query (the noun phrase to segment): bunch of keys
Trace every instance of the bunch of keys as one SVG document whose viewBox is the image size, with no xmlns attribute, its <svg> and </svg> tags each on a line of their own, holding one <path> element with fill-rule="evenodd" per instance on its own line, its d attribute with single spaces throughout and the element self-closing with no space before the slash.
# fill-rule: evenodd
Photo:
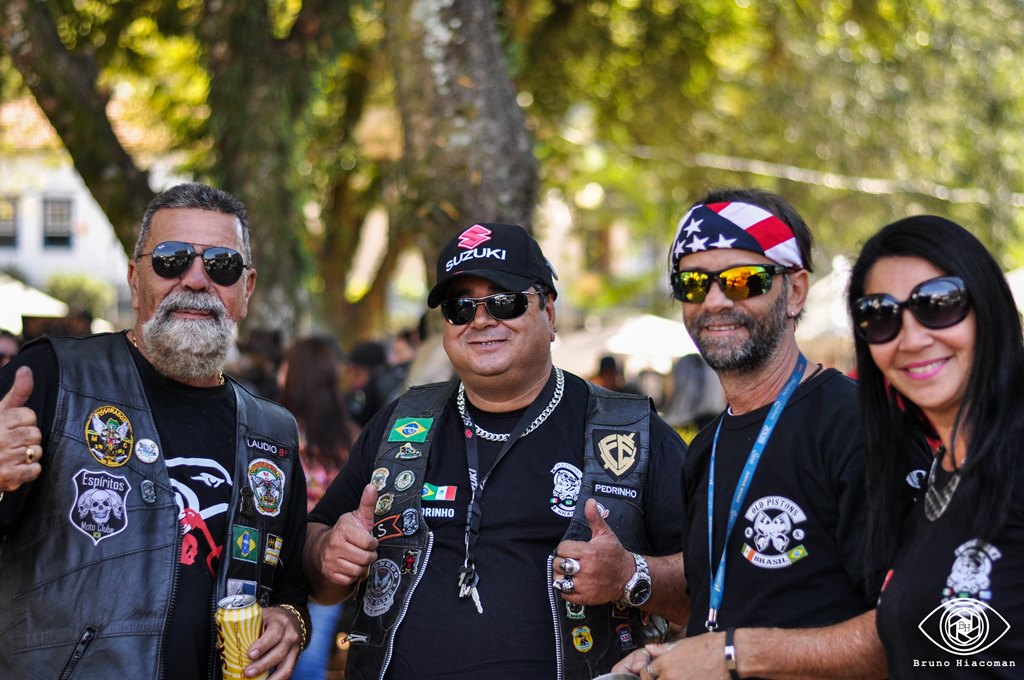
<svg viewBox="0 0 1024 680">
<path fill-rule="evenodd" d="M 479 577 L 474 568 L 467 563 L 460 568 L 459 585 L 459 598 L 471 597 L 479 614 L 483 613 L 482 605 L 477 588 Z"/>
</svg>

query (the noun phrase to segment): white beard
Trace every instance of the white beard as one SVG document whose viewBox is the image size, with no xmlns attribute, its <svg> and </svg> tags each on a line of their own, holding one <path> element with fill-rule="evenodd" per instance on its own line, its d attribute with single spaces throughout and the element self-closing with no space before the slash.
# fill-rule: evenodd
<svg viewBox="0 0 1024 680">
<path fill-rule="evenodd" d="M 209 380 L 218 376 L 224 365 L 233 342 L 236 325 L 219 298 L 208 293 L 182 291 L 167 296 L 161 303 L 155 315 L 141 326 L 142 335 L 147 351 L 147 357 L 159 373 L 171 379 L 190 384 Z M 191 310 L 208 311 L 212 315 L 207 319 L 176 319 L 171 313 L 177 310 Z"/>
</svg>

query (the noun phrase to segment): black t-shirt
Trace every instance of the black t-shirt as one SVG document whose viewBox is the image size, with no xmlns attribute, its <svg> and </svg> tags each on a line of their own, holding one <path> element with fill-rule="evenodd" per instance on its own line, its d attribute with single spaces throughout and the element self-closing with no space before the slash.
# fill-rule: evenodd
<svg viewBox="0 0 1024 680">
<path fill-rule="evenodd" d="M 556 489 L 556 483 L 568 469 L 581 477 L 588 392 L 583 380 L 566 373 L 564 398 L 548 419 L 532 433 L 517 441 L 494 467 L 501 445 L 478 438 L 481 475 L 490 471 L 480 500 L 482 509 L 480 536 L 476 556 L 483 615 L 478 614 L 472 600 L 458 598 L 458 568 L 463 564 L 466 509 L 470 494 L 465 441 L 453 397 L 439 423 L 426 472 L 425 483 L 448 489 L 435 495 L 453 500 L 422 500 L 424 519 L 435 538 L 428 565 L 398 631 L 387 677 L 391 680 L 506 678 L 550 680 L 555 663 L 556 639 L 546 573 L 547 560 L 567 530 L 575 505 Z M 675 554 L 682 549 L 677 525 L 672 519 L 681 512 L 678 489 L 684 444 L 661 419 L 652 414 L 650 471 L 645 492 L 646 531 L 655 555 Z M 310 521 L 333 525 L 338 516 L 357 508 L 362 490 L 371 477 L 374 459 L 394 408 L 393 402 L 371 421 L 356 444 L 347 465 L 310 516 Z M 494 433 L 511 432 L 522 413 L 485 414 L 470 406 L 470 414 L 478 425 Z"/>
<path fill-rule="evenodd" d="M 854 381 L 831 369 L 799 385 L 776 424 L 751 482 L 727 545 L 724 599 L 718 615 L 719 628 L 746 626 L 810 627 L 840 622 L 870 609 L 876 596 L 865 592 L 863 573 L 863 539 L 866 515 L 862 440 L 857 412 Z M 716 428 L 723 417 L 716 453 L 714 519 L 714 538 L 711 563 L 718 570 L 734 489 L 771 406 L 737 416 L 724 414 L 704 428 L 691 443 L 683 471 L 684 523 L 684 562 L 692 608 L 687 635 L 704 634 L 712 579 L 708 553 L 708 468 Z"/>
<path fill-rule="evenodd" d="M 166 464 L 179 509 L 182 538 L 177 586 L 167 629 L 164 663 L 168 678 L 206 677 L 213 639 L 213 592 L 216 574 L 228 535 L 227 512 L 233 492 L 234 457 L 236 449 L 236 403 L 231 385 L 208 388 L 192 387 L 162 376 L 132 347 L 131 354 L 139 371 L 161 441 L 160 455 Z M 36 411 L 45 453 L 55 412 L 58 363 L 50 343 L 30 346 L 0 372 L 0 395 L 10 388 L 16 367 L 24 364 L 32 368 L 35 388 L 26 406 Z M 298 606 L 306 603 L 305 584 L 300 557 L 305 530 L 304 513 L 294 513 L 282 550 L 279 571 L 275 578 L 274 603 L 287 602 Z M 15 519 L 32 485 L 27 485 L 0 504 L 0 531 Z M 304 477 L 294 474 L 285 496 L 305 505 Z"/>
<path fill-rule="evenodd" d="M 1005 526 L 990 542 L 981 541 L 971 532 L 972 503 L 964 494 L 955 494 L 947 510 L 933 522 L 925 518 L 923 494 L 909 515 L 903 541 L 878 603 L 877 627 L 886 651 L 891 678 L 1024 678 L 1024 493 L 1019 480 Z M 942 487 L 951 475 L 937 471 L 937 484 Z"/>
</svg>

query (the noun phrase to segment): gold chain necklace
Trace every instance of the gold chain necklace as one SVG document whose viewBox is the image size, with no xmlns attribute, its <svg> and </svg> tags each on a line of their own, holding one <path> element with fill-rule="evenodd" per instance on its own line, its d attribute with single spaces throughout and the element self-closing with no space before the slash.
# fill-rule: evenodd
<svg viewBox="0 0 1024 680">
<path fill-rule="evenodd" d="M 139 346 L 136 340 L 134 331 L 129 331 L 127 335 L 128 338 L 134 347 L 141 352 L 141 350 L 139 350 Z M 218 370 L 218 382 L 219 386 L 223 386 L 226 381 L 225 376 L 222 370 Z"/>
</svg>

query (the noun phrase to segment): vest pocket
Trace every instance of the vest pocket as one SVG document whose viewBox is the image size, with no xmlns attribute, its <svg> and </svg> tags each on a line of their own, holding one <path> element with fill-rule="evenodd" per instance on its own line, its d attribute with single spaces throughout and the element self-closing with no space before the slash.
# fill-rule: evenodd
<svg viewBox="0 0 1024 680">
<path fill-rule="evenodd" d="M 88 625 L 84 630 L 73 650 L 59 677 L 59 680 L 69 680 L 78 666 L 96 636 L 97 628 Z"/>
</svg>

